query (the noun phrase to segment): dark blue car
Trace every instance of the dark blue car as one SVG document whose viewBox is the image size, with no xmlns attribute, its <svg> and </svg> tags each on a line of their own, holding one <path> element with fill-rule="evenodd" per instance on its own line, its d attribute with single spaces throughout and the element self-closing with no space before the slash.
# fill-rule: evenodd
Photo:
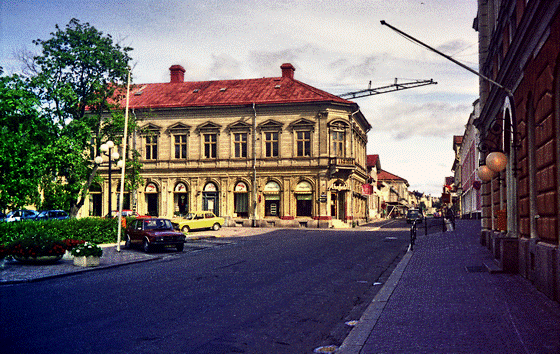
<svg viewBox="0 0 560 354">
<path fill-rule="evenodd" d="M 45 211 L 41 211 L 36 217 L 35 220 L 64 220 L 69 218 L 69 214 L 62 210 L 43 210 Z"/>
</svg>

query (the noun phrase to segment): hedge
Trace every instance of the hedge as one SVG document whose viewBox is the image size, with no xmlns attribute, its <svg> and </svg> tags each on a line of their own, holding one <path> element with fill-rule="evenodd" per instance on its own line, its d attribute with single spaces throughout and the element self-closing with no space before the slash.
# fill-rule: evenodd
<svg viewBox="0 0 560 354">
<path fill-rule="evenodd" d="M 44 221 L 30 221 L 14 222 L 8 223 L 4 222 L 0 223 L 0 244 L 7 245 L 17 241 L 28 239 L 38 235 L 42 235 L 59 240 L 72 239 L 83 240 L 97 244 L 116 243 L 117 239 L 118 225 L 118 219 L 92 218 L 81 218 L 79 219 L 58 220 Z M 124 239 L 124 231 L 120 239 Z M 129 223 L 132 220 L 127 218 Z"/>
</svg>

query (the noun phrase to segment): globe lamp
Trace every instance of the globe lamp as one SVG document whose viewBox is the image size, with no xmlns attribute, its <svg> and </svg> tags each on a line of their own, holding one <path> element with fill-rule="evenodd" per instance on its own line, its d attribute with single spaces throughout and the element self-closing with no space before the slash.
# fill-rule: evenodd
<svg viewBox="0 0 560 354">
<path fill-rule="evenodd" d="M 486 158 L 486 166 L 493 171 L 497 173 L 501 172 L 502 171 L 506 168 L 507 162 L 507 158 L 505 154 L 501 152 L 491 152 Z"/>
<path fill-rule="evenodd" d="M 486 165 L 485 165 L 478 167 L 478 175 L 481 180 L 485 182 L 491 181 L 494 176 L 497 173 L 491 169 Z"/>
</svg>

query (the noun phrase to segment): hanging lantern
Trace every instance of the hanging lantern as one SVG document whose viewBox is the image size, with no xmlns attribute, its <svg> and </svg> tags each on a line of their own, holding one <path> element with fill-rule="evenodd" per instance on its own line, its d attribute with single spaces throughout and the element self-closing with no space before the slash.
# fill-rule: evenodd
<svg viewBox="0 0 560 354">
<path fill-rule="evenodd" d="M 505 154 L 501 152 L 491 152 L 486 158 L 486 166 L 493 171 L 498 173 L 502 171 L 506 168 L 507 162 L 507 158 Z"/>
<path fill-rule="evenodd" d="M 485 165 L 478 167 L 478 175 L 481 180 L 485 182 L 491 181 L 494 176 L 495 176 L 496 172 L 489 168 L 489 167 Z"/>
</svg>

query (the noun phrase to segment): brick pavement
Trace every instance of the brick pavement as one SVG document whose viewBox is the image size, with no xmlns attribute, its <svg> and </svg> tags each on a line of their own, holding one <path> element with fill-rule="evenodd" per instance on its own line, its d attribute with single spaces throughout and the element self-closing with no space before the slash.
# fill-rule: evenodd
<svg viewBox="0 0 560 354">
<path fill-rule="evenodd" d="M 560 353 L 560 304 L 549 299 L 537 290 L 525 279 L 518 275 L 499 273 L 489 273 L 483 265 L 491 259 L 490 252 L 479 244 L 480 221 L 458 220 L 456 231 L 417 237 L 417 247 L 405 256 L 389 280 L 373 301 L 337 353 Z"/>
</svg>

